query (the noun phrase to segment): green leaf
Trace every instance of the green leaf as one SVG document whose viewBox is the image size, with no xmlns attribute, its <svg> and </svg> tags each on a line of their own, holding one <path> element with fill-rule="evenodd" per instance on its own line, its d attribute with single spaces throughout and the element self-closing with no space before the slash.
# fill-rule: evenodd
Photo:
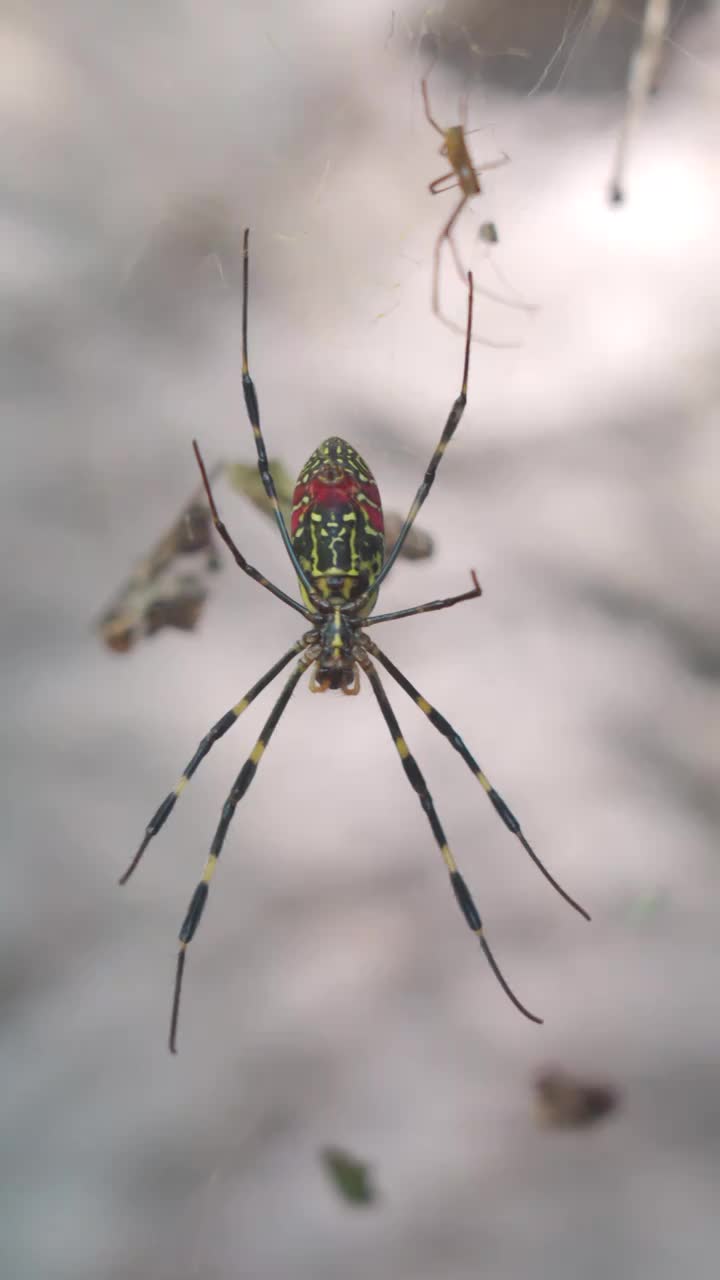
<svg viewBox="0 0 720 1280">
<path fill-rule="evenodd" d="M 320 1152 L 322 1162 L 330 1180 L 341 1198 L 354 1205 L 369 1205 L 377 1201 L 377 1193 L 372 1181 L 369 1165 L 347 1152 L 337 1148 L 327 1147 Z"/>
</svg>

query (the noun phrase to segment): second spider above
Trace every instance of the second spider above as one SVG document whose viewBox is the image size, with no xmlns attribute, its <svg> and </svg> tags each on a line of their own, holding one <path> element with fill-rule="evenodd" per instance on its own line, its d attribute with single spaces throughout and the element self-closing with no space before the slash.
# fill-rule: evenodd
<svg viewBox="0 0 720 1280">
<path fill-rule="evenodd" d="M 304 618 L 310 627 L 208 731 L 179 779 L 150 820 L 141 844 L 120 882 L 125 885 L 153 837 L 162 829 L 184 788 L 210 750 L 255 699 L 294 658 L 296 662 L 226 800 L 201 879 L 195 889 L 180 931 L 169 1041 L 171 1052 L 176 1052 L 179 1006 L 187 949 L 197 929 L 208 898 L 209 887 L 238 803 L 247 792 L 271 737 L 303 673 L 311 668 L 310 687 L 313 692 L 339 691 L 352 696 L 360 692 L 360 671 L 367 677 L 405 773 L 427 817 L 459 907 L 503 990 L 520 1012 L 535 1023 L 543 1021 L 523 1005 L 505 981 L 487 941 L 480 915 L 451 851 L 424 778 L 406 742 L 375 665 L 377 661 L 426 716 L 468 766 L 502 820 L 553 887 L 577 912 L 589 919 L 584 909 L 558 884 L 529 844 L 516 818 L 490 782 L 452 725 L 433 707 L 369 636 L 367 629 L 381 623 L 449 607 L 478 597 L 482 590 L 473 571 L 471 588 L 460 594 L 387 613 L 372 614 L 380 588 L 389 573 L 432 486 L 439 463 L 462 418 L 466 404 L 472 331 L 473 275 L 468 275 L 468 311 L 461 387 L 392 551 L 385 559 L 383 514 L 379 492 L 370 470 L 355 449 L 340 437 L 331 437 L 318 446 L 301 471 L 294 492 L 289 531 L 281 512 L 260 424 L 258 398 L 248 365 L 248 307 L 249 231 L 244 235 L 243 310 L 243 394 L 256 445 L 259 472 L 299 584 L 300 602 L 275 585 L 245 559 L 220 518 L 198 443 L 192 443 L 217 532 L 245 573 Z"/>
</svg>

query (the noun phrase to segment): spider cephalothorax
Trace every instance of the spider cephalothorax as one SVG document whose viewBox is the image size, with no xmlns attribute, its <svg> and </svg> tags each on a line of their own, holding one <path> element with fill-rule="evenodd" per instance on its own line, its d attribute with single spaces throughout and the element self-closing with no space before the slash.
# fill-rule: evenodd
<svg viewBox="0 0 720 1280">
<path fill-rule="evenodd" d="M 376 624 L 441 609 L 482 594 L 474 572 L 472 588 L 460 594 L 384 614 L 371 614 L 381 585 L 391 569 L 431 487 L 439 462 L 461 419 L 466 402 L 472 322 L 473 276 L 469 275 L 468 313 L 462 385 L 402 528 L 389 555 L 385 559 L 382 508 L 374 478 L 360 455 L 342 439 L 332 436 L 317 448 L 301 471 L 294 493 L 290 531 L 281 513 L 263 439 L 256 391 L 248 369 L 247 342 L 248 277 L 248 231 L 244 241 L 243 309 L 243 392 L 256 446 L 260 476 L 298 580 L 302 602 L 293 599 L 247 562 L 220 519 L 199 447 L 193 442 L 215 527 L 241 570 L 310 622 L 310 628 L 206 734 L 173 790 L 167 795 L 149 823 L 140 847 L 120 882 L 125 884 L 151 840 L 165 823 L 183 789 L 215 742 L 232 727 L 240 715 L 293 659 L 297 660 L 226 800 L 201 879 L 192 896 L 181 930 L 170 1029 L 170 1049 L 175 1052 L 181 988 L 187 947 L 195 934 L 208 897 L 209 888 L 235 809 L 249 787 L 271 737 L 303 673 L 313 667 L 310 688 L 316 692 L 335 690 L 351 695 L 360 692 L 359 670 L 366 675 L 392 738 L 404 771 L 420 800 L 445 865 L 456 900 L 503 990 L 525 1016 L 540 1023 L 516 998 L 499 969 L 485 937 L 480 915 L 452 854 L 422 773 L 404 738 L 374 663 L 379 662 L 468 765 L 502 820 L 557 891 L 581 914 L 588 915 L 555 881 L 529 845 L 516 818 L 489 781 L 451 724 L 427 701 L 365 631 Z"/>
<path fill-rule="evenodd" d="M 362 638 L 359 634 L 357 622 L 345 616 L 340 607 L 335 607 L 327 614 L 319 617 L 312 632 L 307 633 L 307 654 L 314 667 L 310 682 L 311 692 L 324 692 L 328 690 L 340 690 L 347 695 L 354 695 L 361 691 L 357 664 L 364 653 Z"/>
</svg>

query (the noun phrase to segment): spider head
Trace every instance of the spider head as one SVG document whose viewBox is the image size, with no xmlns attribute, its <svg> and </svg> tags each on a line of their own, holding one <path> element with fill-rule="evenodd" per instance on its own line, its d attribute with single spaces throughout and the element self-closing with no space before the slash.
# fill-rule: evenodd
<svg viewBox="0 0 720 1280">
<path fill-rule="evenodd" d="M 353 625 L 337 606 L 318 625 L 318 652 L 310 683 L 311 691 L 341 690 L 346 694 L 352 695 L 359 692 L 359 680 L 355 656 L 355 637 Z"/>
</svg>

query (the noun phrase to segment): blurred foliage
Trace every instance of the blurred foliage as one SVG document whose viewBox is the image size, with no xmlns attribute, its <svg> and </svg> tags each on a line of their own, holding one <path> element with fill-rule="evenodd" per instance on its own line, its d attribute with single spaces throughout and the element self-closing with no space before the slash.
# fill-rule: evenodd
<svg viewBox="0 0 720 1280">
<path fill-rule="evenodd" d="M 377 1201 L 377 1192 L 373 1184 L 370 1172 L 370 1166 L 349 1153 L 338 1148 L 326 1147 L 319 1154 L 329 1179 L 340 1197 L 348 1203 L 359 1206 L 369 1206 Z"/>
<path fill-rule="evenodd" d="M 273 509 L 267 498 L 256 462 L 250 464 L 235 462 L 226 464 L 225 475 L 232 489 L 246 497 L 261 511 L 274 520 Z M 281 510 L 286 523 L 289 523 L 295 481 L 283 462 L 277 458 L 270 458 L 269 467 L 272 473 Z"/>
</svg>

